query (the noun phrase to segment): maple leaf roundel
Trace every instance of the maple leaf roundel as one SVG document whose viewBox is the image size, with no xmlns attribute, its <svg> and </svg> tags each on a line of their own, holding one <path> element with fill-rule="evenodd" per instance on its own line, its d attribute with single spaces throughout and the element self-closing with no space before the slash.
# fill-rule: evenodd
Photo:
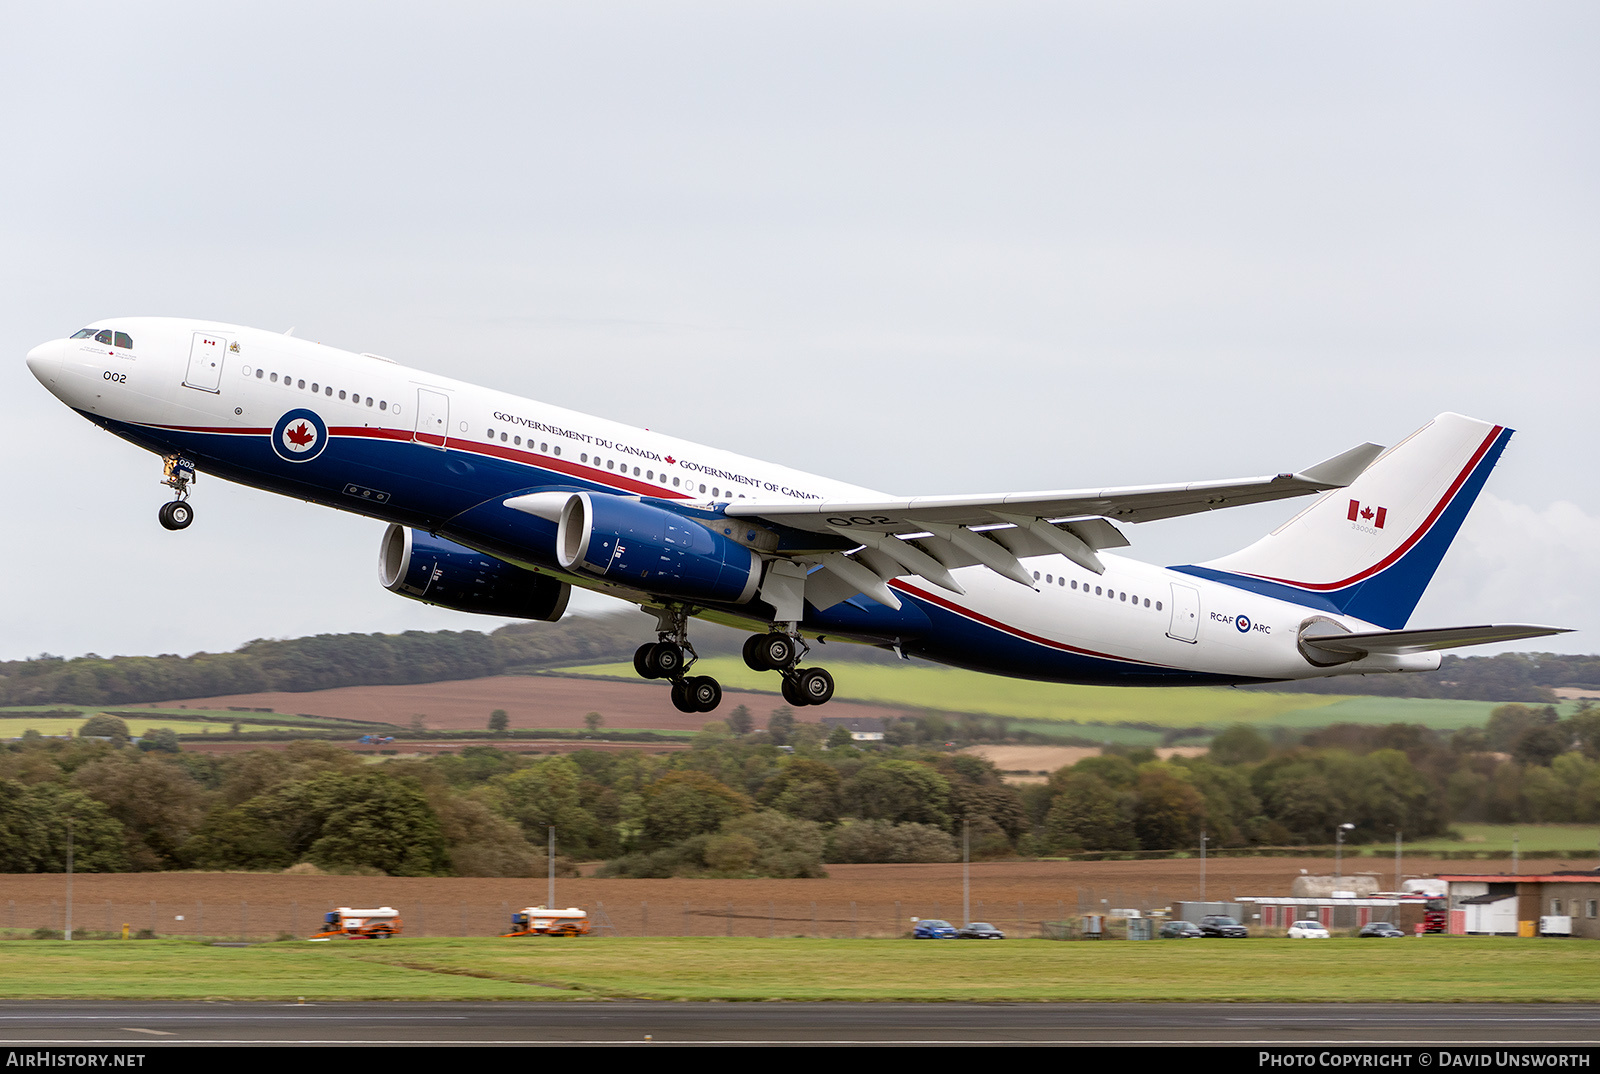
<svg viewBox="0 0 1600 1074">
<path fill-rule="evenodd" d="M 274 428 L 272 436 L 272 447 L 276 454 L 286 461 L 299 463 L 308 461 L 320 455 L 326 445 L 328 438 L 326 425 L 317 414 L 308 409 L 300 408 L 288 412 L 279 419 Z"/>
</svg>

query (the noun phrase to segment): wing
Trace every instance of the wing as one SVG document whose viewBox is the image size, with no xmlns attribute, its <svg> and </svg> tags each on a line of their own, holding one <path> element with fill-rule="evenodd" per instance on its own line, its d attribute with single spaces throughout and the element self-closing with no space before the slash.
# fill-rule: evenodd
<svg viewBox="0 0 1600 1074">
<path fill-rule="evenodd" d="M 845 538 L 859 545 L 854 551 L 821 553 L 819 566 L 832 577 L 807 579 L 805 597 L 822 608 L 859 593 L 891 607 L 900 607 L 886 581 L 912 573 L 955 593 L 964 592 L 949 572 L 957 568 L 980 564 L 1033 589 L 1035 582 L 1018 560 L 1024 557 L 1058 553 L 1098 575 L 1106 569 L 1096 553 L 1105 548 L 1124 547 L 1129 543 L 1109 520 L 1141 522 L 1313 494 L 1349 485 L 1383 450 L 1379 445 L 1364 444 L 1302 471 L 1233 481 L 977 496 L 927 497 L 855 503 L 832 501 L 789 504 L 734 503 L 726 508 L 726 515 L 764 519 L 794 529 Z"/>
</svg>

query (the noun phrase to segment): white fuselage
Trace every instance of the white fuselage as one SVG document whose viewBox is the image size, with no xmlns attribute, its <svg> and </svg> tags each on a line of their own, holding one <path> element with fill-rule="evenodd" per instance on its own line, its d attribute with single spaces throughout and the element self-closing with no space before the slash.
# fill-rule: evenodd
<svg viewBox="0 0 1600 1074">
<path fill-rule="evenodd" d="M 376 453 L 396 444 L 439 450 L 483 500 L 563 480 L 626 496 L 653 497 L 706 509 L 718 504 L 867 500 L 879 495 L 871 490 L 362 355 L 283 335 L 223 324 L 164 318 L 125 318 L 90 326 L 120 333 L 132 346 L 99 344 L 92 336 L 45 343 L 29 354 L 29 366 L 54 395 L 86 416 L 154 452 L 191 454 L 201 467 L 237 481 L 406 525 L 427 526 L 433 515 L 415 504 L 446 492 L 397 472 L 378 488 L 383 466 L 367 462 L 343 484 L 311 488 L 291 457 L 280 465 L 259 446 L 291 411 L 313 411 L 330 435 Z M 959 623 L 975 640 L 919 647 L 931 659 L 1014 675 L 1067 681 L 1078 677 L 1044 660 L 1030 673 L 1031 652 L 1239 680 L 1291 679 L 1356 672 L 1432 669 L 1438 655 L 1372 656 L 1333 668 L 1315 667 L 1297 648 L 1297 632 L 1309 615 L 1324 615 L 1357 632 L 1371 625 L 1203 578 L 1106 554 L 1100 576 L 1054 554 L 1024 561 L 1037 580 L 1033 590 L 979 566 L 956 571 L 964 595 L 953 594 L 912 575 L 894 580 L 896 592 L 928 607 L 935 625 Z M 643 603 L 649 594 L 569 572 L 569 582 Z"/>
</svg>

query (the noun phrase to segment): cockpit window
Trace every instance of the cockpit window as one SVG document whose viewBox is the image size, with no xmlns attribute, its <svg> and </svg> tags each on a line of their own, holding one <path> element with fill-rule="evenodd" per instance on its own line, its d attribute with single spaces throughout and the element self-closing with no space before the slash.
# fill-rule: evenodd
<svg viewBox="0 0 1600 1074">
<path fill-rule="evenodd" d="M 106 345 L 111 345 L 113 341 L 111 330 L 101 330 L 95 333 L 94 338 L 96 342 Z"/>
<path fill-rule="evenodd" d="M 95 334 L 97 330 L 90 328 L 80 329 L 69 338 L 74 339 L 92 338 Z"/>
<path fill-rule="evenodd" d="M 130 336 L 126 333 L 118 331 L 114 333 L 114 345 L 119 348 L 132 349 L 133 345 Z"/>
</svg>

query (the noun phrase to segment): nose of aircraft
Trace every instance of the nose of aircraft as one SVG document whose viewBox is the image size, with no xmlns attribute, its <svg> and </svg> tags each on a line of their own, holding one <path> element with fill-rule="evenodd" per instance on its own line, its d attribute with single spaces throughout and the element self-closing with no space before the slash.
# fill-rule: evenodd
<svg viewBox="0 0 1600 1074">
<path fill-rule="evenodd" d="M 61 370 L 65 341 L 58 339 L 37 346 L 28 352 L 26 359 L 28 366 L 38 380 L 48 387 Z"/>
</svg>

